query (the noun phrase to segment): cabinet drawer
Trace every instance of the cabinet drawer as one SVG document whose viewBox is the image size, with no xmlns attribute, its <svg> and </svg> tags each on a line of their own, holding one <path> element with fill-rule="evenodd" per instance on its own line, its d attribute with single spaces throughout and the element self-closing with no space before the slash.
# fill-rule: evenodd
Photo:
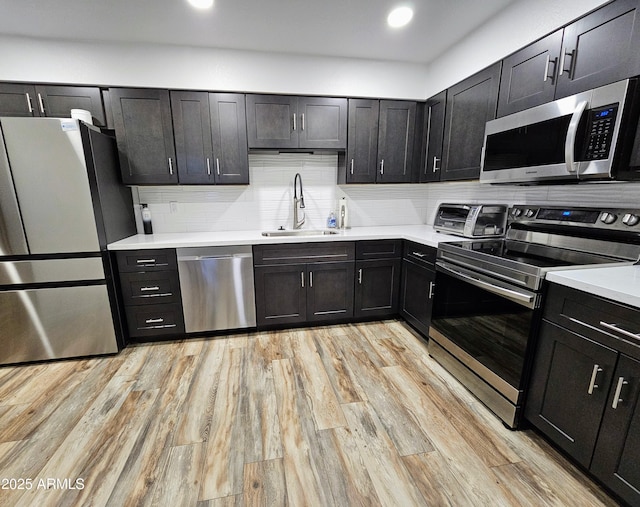
<svg viewBox="0 0 640 507">
<path fill-rule="evenodd" d="M 559 325 L 627 354 L 640 360 L 640 310 L 593 295 L 557 284 L 551 283 L 549 286 L 544 313 L 544 318 Z"/>
<path fill-rule="evenodd" d="M 436 259 L 436 255 L 437 249 L 433 247 L 428 246 L 409 241 L 405 241 L 404 248 L 404 258 L 413 260 L 417 262 L 433 269 Z"/>
<path fill-rule="evenodd" d="M 126 312 L 129 334 L 132 337 L 144 337 L 168 335 L 172 335 L 184 333 L 184 323 L 182 309 L 180 304 L 161 304 L 155 305 L 132 306 L 126 307 Z"/>
<path fill-rule="evenodd" d="M 254 265 L 294 264 L 299 263 L 326 262 L 337 262 L 354 260 L 355 254 L 355 242 L 321 242 L 316 243 L 275 244 L 269 245 L 257 245 L 253 247 Z"/>
<path fill-rule="evenodd" d="M 150 272 L 121 273 L 120 278 L 124 303 L 126 305 L 142 305 L 166 303 L 180 303 L 180 290 L 178 274 L 172 271 L 153 271 Z"/>
<path fill-rule="evenodd" d="M 155 271 L 164 270 L 177 270 L 177 259 L 175 249 L 151 249 L 147 250 L 116 251 L 119 272 L 125 272 Z"/>
<path fill-rule="evenodd" d="M 397 258 L 401 256 L 402 240 L 373 240 L 371 241 L 360 241 L 356 243 L 356 260 L 370 260 L 386 258 Z"/>
</svg>

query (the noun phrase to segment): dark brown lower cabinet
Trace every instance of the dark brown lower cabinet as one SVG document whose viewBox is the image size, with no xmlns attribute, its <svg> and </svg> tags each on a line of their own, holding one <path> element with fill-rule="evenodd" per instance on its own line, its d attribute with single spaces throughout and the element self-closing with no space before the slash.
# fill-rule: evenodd
<svg viewBox="0 0 640 507">
<path fill-rule="evenodd" d="M 330 262 L 307 265 L 308 286 L 307 291 L 307 321 L 327 321 L 352 317 L 354 313 L 354 262 Z"/>
<path fill-rule="evenodd" d="M 435 286 L 435 260 L 436 252 L 435 248 L 417 244 L 406 240 L 404 248 L 404 256 L 402 264 L 402 271 L 400 301 L 400 314 L 414 327 L 420 331 L 423 335 L 428 336 L 430 322 L 433 305 L 433 293 Z"/>
<path fill-rule="evenodd" d="M 535 357 L 525 412 L 526 419 L 539 429 L 544 435 L 617 495 L 630 505 L 640 505 L 640 378 L 640 344 L 636 337 L 640 331 L 640 310 L 623 305 L 572 289 L 551 284 L 547 296 Z"/>
<path fill-rule="evenodd" d="M 354 316 L 359 317 L 382 317 L 396 315 L 398 308 L 398 300 L 400 281 L 401 259 L 362 260 L 356 262 L 355 293 L 355 307 Z"/>
</svg>

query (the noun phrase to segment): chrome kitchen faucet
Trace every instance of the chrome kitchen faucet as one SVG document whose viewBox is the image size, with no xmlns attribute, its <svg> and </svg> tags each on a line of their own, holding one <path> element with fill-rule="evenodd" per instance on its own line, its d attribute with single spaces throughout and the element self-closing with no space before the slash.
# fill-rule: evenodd
<svg viewBox="0 0 640 507">
<path fill-rule="evenodd" d="M 300 229 L 305 222 L 305 214 L 302 210 L 302 217 L 303 218 L 299 219 L 299 210 L 305 208 L 304 201 L 302 180 L 300 174 L 296 173 L 294 180 L 294 186 L 293 209 L 293 229 Z M 297 191 L 297 185 L 299 180 L 300 195 L 298 198 Z"/>
</svg>

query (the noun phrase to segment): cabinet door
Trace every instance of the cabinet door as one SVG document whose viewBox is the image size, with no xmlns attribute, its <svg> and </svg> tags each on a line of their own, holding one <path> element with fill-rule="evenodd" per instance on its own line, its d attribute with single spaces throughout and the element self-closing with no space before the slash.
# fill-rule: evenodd
<svg viewBox="0 0 640 507">
<path fill-rule="evenodd" d="M 417 106 L 416 102 L 383 100 L 380 103 L 377 169 L 376 182 L 383 183 L 410 182 L 412 177 L 413 148 L 416 110 Z"/>
<path fill-rule="evenodd" d="M 28 117 L 39 116 L 39 109 L 36 103 L 37 99 L 34 85 L 24 84 L 0 83 L 0 116 Z"/>
<path fill-rule="evenodd" d="M 401 294 L 400 301 L 400 312 L 403 317 L 423 334 L 427 337 L 430 323 L 433 305 L 433 295 L 435 279 L 435 271 L 428 269 L 424 266 L 419 265 L 404 258 L 402 268 Z"/>
<path fill-rule="evenodd" d="M 617 352 L 575 333 L 543 320 L 540 332 L 525 414 L 528 420 L 587 469 L 590 465 L 617 358 Z"/>
<path fill-rule="evenodd" d="M 455 85 L 448 90 L 446 108 L 445 131 L 441 181 L 479 178 L 481 157 L 486 122 L 495 118 L 499 85 L 501 61 Z"/>
<path fill-rule="evenodd" d="M 71 117 L 71 109 L 81 109 L 89 111 L 92 116 L 93 125 L 104 127 L 106 126 L 106 119 L 103 106 L 101 92 L 98 87 L 63 86 L 56 85 L 36 85 L 36 92 L 41 115 L 49 117 Z"/>
<path fill-rule="evenodd" d="M 285 324 L 301 323 L 307 320 L 307 280 L 306 267 L 303 263 L 298 265 L 260 266 L 255 266 L 255 286 L 257 323 L 258 327 Z"/>
<path fill-rule="evenodd" d="M 297 109 L 299 117 L 297 128 L 299 128 L 299 147 L 314 149 L 345 149 L 347 144 L 347 99 L 341 98 L 313 97 L 299 97 Z"/>
<path fill-rule="evenodd" d="M 421 165 L 422 168 L 419 181 L 424 182 L 439 181 L 441 172 L 445 116 L 446 96 L 447 92 L 443 91 L 437 95 L 427 100 L 425 118 L 425 131 L 426 133 L 424 151 L 423 149 L 424 159 Z"/>
<path fill-rule="evenodd" d="M 270 95 L 246 95 L 247 131 L 249 148 L 298 148 L 298 138 L 299 120 L 297 114 L 297 97 Z"/>
<path fill-rule="evenodd" d="M 355 308 L 354 312 L 356 317 L 382 317 L 397 314 L 400 281 L 401 259 L 382 259 L 382 260 L 360 261 L 356 262 L 355 299 Z"/>
<path fill-rule="evenodd" d="M 169 90 L 111 88 L 110 93 L 117 142 L 124 184 L 169 184 L 178 182 L 178 174 L 176 170 Z"/>
<path fill-rule="evenodd" d="M 241 94 L 211 93 L 209 97 L 210 113 L 213 141 L 213 155 L 215 170 L 215 180 L 217 184 L 249 184 L 249 172 L 245 100 L 245 96 Z"/>
<path fill-rule="evenodd" d="M 619 0 L 606 4 L 601 8 L 569 25 L 565 29 L 556 94 L 556 98 L 560 98 L 640 74 L 640 23 L 637 0 Z"/>
<path fill-rule="evenodd" d="M 500 117 L 554 100 L 556 82 L 559 69 L 560 53 L 563 35 L 563 30 L 561 29 L 503 59 L 503 63 L 498 102 L 497 116 Z"/>
<path fill-rule="evenodd" d="M 354 262 L 336 262 L 334 263 L 307 264 L 308 285 L 307 294 L 307 320 L 311 322 L 316 321 L 327 321 L 352 317 L 354 312 Z"/>
<path fill-rule="evenodd" d="M 605 414 L 599 436 L 591 467 L 591 471 L 630 505 L 640 505 L 640 451 L 640 362 L 621 355 L 614 376 Z"/>
<path fill-rule="evenodd" d="M 176 156 L 176 161 L 179 183 L 184 184 L 213 184 L 215 180 L 213 174 L 212 143 L 208 93 L 204 92 L 171 91 L 170 93 Z"/>
<path fill-rule="evenodd" d="M 377 164 L 379 107 L 379 100 L 357 99 L 349 99 L 348 137 L 346 167 L 346 183 L 374 183 L 376 178 Z"/>
</svg>

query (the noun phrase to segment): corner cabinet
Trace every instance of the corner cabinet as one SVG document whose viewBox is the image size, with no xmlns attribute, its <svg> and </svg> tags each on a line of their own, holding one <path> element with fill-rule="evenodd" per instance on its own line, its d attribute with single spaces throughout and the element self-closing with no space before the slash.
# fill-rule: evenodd
<svg viewBox="0 0 640 507">
<path fill-rule="evenodd" d="M 169 90 L 110 88 L 109 93 L 123 180 L 124 184 L 174 184 L 178 183 Z"/>
<path fill-rule="evenodd" d="M 611 490 L 632 505 L 640 505 L 640 464 L 637 459 L 640 449 L 640 310 L 626 306 L 579 291 L 550 283 L 543 316 L 525 411 L 526 418 L 553 442 Z"/>
<path fill-rule="evenodd" d="M 249 149 L 289 149 L 294 150 L 317 149 L 345 150 L 347 141 L 347 99 L 326 97 L 306 97 L 267 95 L 246 95 L 246 112 L 248 143 Z"/>
<path fill-rule="evenodd" d="M 414 140 L 417 108 L 417 103 L 410 101 L 349 99 L 349 118 L 348 145 L 344 173 L 339 169 L 338 183 L 408 183 L 412 181 L 413 173 Z"/>
<path fill-rule="evenodd" d="M 332 322 L 351 319 L 354 313 L 354 268 L 355 246 L 353 242 L 325 242 L 290 244 L 259 245 L 253 246 L 257 323 L 258 328 L 264 328 L 316 322 Z"/>
<path fill-rule="evenodd" d="M 0 83 L 0 116 L 47 117 L 71 117 L 70 109 L 83 109 L 91 112 L 93 122 L 96 126 L 105 127 L 106 123 L 100 88 L 94 87 L 8 83 Z"/>
<path fill-rule="evenodd" d="M 485 125 L 488 120 L 495 119 L 501 69 L 500 61 L 448 89 L 447 94 L 445 121 L 445 132 L 442 159 L 442 168 L 441 181 L 479 178 L 481 157 L 484 139 Z"/>
</svg>

